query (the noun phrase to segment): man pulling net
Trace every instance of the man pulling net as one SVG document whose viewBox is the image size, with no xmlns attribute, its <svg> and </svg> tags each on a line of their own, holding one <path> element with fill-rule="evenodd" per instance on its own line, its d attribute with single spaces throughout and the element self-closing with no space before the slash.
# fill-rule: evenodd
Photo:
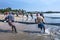
<svg viewBox="0 0 60 40">
<path fill-rule="evenodd" d="M 44 22 L 45 22 L 43 17 L 41 16 L 37 16 L 37 19 L 35 20 L 38 25 L 38 28 L 40 28 L 42 32 L 42 30 L 43 30 L 45 34 L 45 29 Z"/>
<path fill-rule="evenodd" d="M 5 17 L 5 19 L 12 28 L 12 32 L 15 31 L 13 32 L 17 33 L 16 26 L 15 28 L 14 21 L 14 16 L 11 11 L 8 15 L 8 16 Z"/>
</svg>

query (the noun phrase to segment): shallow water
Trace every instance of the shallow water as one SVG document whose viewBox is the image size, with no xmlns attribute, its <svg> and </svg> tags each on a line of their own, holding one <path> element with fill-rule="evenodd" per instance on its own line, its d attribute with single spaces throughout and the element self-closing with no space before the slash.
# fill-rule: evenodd
<svg viewBox="0 0 60 40">
<path fill-rule="evenodd" d="M 57 24 L 57 26 L 53 25 L 46 25 L 46 31 L 45 29 L 46 33 L 53 35 L 52 36 L 56 39 L 54 40 L 60 39 L 60 28 Z M 60 14 L 58 13 L 59 14 L 55 13 L 51 13 L 53 14 L 44 14 L 44 17 L 46 18 L 44 18 L 47 24 L 48 23 L 60 23 Z M 36 26 L 38 25 L 33 26 L 35 27 L 31 27 L 30 26 L 31 30 L 35 30 L 36 31 L 37 30 Z M 36 18 L 35 14 L 34 16 L 34 20 Z M 31 19 L 31 18 L 32 17 L 28 18 Z M 30 20 L 29 21 L 30 23 Z M 34 22 L 34 21 L 33 20 L 33 22 Z"/>
<path fill-rule="evenodd" d="M 46 29 L 46 31 L 45 29 L 46 33 L 50 34 L 50 32 L 52 36 L 57 39 L 60 39 L 60 26 L 50 25 L 45 25 Z M 60 23 L 60 18 L 57 17 L 60 17 L 60 14 L 55 14 L 57 13 L 53 14 L 44 14 L 45 20 L 47 23 Z M 23 31 L 28 32 L 29 31 L 30 31 L 31 35 L 37 32 L 38 34 L 40 31 L 40 29 L 38 29 L 37 24 L 31 24 L 29 25 L 25 24 L 26 26 Z M 33 17 L 35 18 L 31 20 L 31 19 L 30 15 L 28 20 L 29 21 L 25 21 L 26 20 L 24 18 L 23 23 L 24 21 L 26 22 L 36 22 L 35 21 L 36 16 L 34 15 Z M 21 19 L 20 21 L 22 21 Z M 54 17 L 54 18 L 53 19 L 53 17 Z M 55 17 L 56 17 L 56 18 L 55 19 Z M 17 25 L 18 27 L 18 24 Z M 23 26 L 23 25 L 22 24 L 22 26 Z M 27 31 L 27 30 L 28 30 L 28 31 Z"/>
<path fill-rule="evenodd" d="M 51 14 L 44 14 L 46 22 L 49 23 L 60 23 L 60 14 L 58 13 L 53 13 Z"/>
<path fill-rule="evenodd" d="M 44 16 L 44 20 L 45 18 L 46 23 L 60 23 L 60 14 L 58 13 L 50 13 L 52 14 L 48 13 L 50 14 L 43 14 Z M 37 15 L 33 15 L 33 20 L 30 16 L 30 14 L 27 21 L 26 21 L 26 17 L 25 20 L 23 17 L 22 20 L 19 21 L 22 21 L 23 19 L 23 23 L 24 22 L 32 22 L 30 21 L 35 22 L 36 16 Z M 27 16 L 23 16 L 25 17 Z"/>
</svg>

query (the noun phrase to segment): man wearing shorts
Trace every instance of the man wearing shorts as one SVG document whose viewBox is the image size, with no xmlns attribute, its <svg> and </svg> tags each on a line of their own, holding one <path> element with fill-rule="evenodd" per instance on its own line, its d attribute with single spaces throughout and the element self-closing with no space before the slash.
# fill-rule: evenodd
<svg viewBox="0 0 60 40">
<path fill-rule="evenodd" d="M 41 16 L 37 16 L 36 23 L 38 24 L 38 28 L 40 28 L 42 32 L 42 28 L 44 31 L 45 32 L 44 20 L 45 19 Z"/>
<path fill-rule="evenodd" d="M 14 15 L 11 13 L 9 13 L 7 17 L 5 19 L 12 28 L 12 32 L 13 30 L 16 34 L 17 33 L 16 26 L 15 28 L 14 21 Z"/>
</svg>

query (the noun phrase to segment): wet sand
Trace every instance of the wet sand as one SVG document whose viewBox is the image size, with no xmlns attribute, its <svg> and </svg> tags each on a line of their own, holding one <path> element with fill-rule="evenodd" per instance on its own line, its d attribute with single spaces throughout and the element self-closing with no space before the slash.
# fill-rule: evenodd
<svg viewBox="0 0 60 40">
<path fill-rule="evenodd" d="M 0 40 L 50 40 L 50 38 L 46 36 L 40 36 L 32 35 L 25 33 L 21 32 L 16 34 L 14 33 L 0 33 Z"/>
<path fill-rule="evenodd" d="M 15 23 L 18 33 L 12 33 L 11 31 L 11 27 L 6 23 L 0 22 L 0 40 L 50 40 L 50 35 L 46 35 L 40 36 L 40 34 L 38 33 L 32 33 L 22 32 L 25 30 L 32 30 L 33 31 L 38 29 L 31 29 L 32 26 L 33 28 L 32 24 L 31 27 L 29 25 L 25 24 Z"/>
<path fill-rule="evenodd" d="M 48 34 L 47 35 L 42 35 L 42 34 L 40 34 L 40 29 L 38 29 L 37 24 L 21 24 L 21 23 L 15 23 L 15 26 L 16 26 L 18 33 L 15 33 L 11 31 L 11 27 L 8 25 L 8 23 L 5 22 L 0 22 L 0 40 L 53 40 L 54 38 L 53 37 L 51 38 L 50 34 L 48 35 Z M 54 26 L 54 25 L 45 25 L 46 26 L 46 29 L 50 29 L 51 30 L 50 28 L 54 28 L 58 26 Z M 22 16 L 20 14 L 19 17 L 17 17 L 15 16 L 15 21 L 20 21 L 22 19 Z M 2 15 L 0 16 L 0 19 L 2 19 L 3 20 L 4 19 L 4 15 Z M 47 31 L 48 31 L 48 30 Z"/>
</svg>

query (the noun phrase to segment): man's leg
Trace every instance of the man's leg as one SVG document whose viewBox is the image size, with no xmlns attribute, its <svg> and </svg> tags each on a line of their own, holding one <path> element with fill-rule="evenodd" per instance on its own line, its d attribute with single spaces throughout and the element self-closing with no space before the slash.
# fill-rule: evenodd
<svg viewBox="0 0 60 40">
<path fill-rule="evenodd" d="M 43 28 L 45 34 L 45 25 Z"/>
<path fill-rule="evenodd" d="M 11 22 L 8 22 L 9 26 L 11 26 L 12 27 L 12 31 L 14 31 L 14 30 L 12 26 Z"/>
<path fill-rule="evenodd" d="M 16 34 L 17 32 L 14 22 L 11 23 L 13 28 Z"/>
<path fill-rule="evenodd" d="M 45 28 L 44 24 L 41 24 L 41 29 L 44 34 L 45 32 Z"/>
<path fill-rule="evenodd" d="M 42 34 L 42 27 L 40 27 L 41 31 Z"/>
<path fill-rule="evenodd" d="M 42 30 L 42 29 L 39 23 L 38 25 L 39 30 L 40 28 L 40 33 Z M 35 19 L 35 21 L 36 21 L 36 20 Z"/>
<path fill-rule="evenodd" d="M 12 25 L 13 30 L 14 28 L 15 33 L 17 33 L 17 31 L 15 25 Z"/>
<path fill-rule="evenodd" d="M 12 31 L 15 31 L 17 34 L 17 31 L 15 25 L 14 26 L 12 22 L 8 22 L 8 24 L 12 27 Z"/>
<path fill-rule="evenodd" d="M 14 29 L 12 26 L 12 31 L 13 33 Z"/>
</svg>

